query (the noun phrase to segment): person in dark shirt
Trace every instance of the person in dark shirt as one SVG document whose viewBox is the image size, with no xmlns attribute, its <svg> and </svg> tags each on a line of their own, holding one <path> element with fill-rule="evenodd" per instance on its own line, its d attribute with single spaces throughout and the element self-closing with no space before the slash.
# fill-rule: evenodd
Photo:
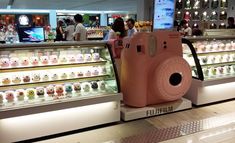
<svg viewBox="0 0 235 143">
<path fill-rule="evenodd" d="M 234 18 L 233 17 L 229 17 L 228 20 L 228 24 L 227 29 L 235 29 Z"/>
<path fill-rule="evenodd" d="M 62 27 L 63 23 L 64 22 L 60 20 L 59 22 L 58 20 L 58 24 L 56 30 L 56 37 L 55 41 L 64 41 L 64 37 L 63 36 L 64 32 Z"/>
</svg>

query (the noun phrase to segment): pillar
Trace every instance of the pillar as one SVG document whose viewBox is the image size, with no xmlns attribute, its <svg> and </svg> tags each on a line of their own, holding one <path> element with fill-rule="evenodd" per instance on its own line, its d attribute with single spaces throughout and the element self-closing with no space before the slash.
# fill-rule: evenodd
<svg viewBox="0 0 235 143">
<path fill-rule="evenodd" d="M 55 29 L 57 26 L 57 15 L 55 10 L 50 10 L 49 17 L 50 24 L 52 29 Z"/>
<path fill-rule="evenodd" d="M 153 18 L 153 0 L 137 0 L 137 20 L 147 21 L 151 21 Z"/>
<path fill-rule="evenodd" d="M 108 18 L 107 20 L 108 16 L 108 14 L 102 13 L 100 16 L 100 26 L 107 26 L 107 25 L 108 21 L 107 23 Z"/>
</svg>

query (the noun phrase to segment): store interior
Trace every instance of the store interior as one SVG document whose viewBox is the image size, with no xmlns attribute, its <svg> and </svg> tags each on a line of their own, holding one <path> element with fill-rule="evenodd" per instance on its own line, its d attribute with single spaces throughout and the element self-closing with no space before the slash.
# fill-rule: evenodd
<svg viewBox="0 0 235 143">
<path fill-rule="evenodd" d="M 179 143 L 231 143 L 235 141 L 234 126 L 235 72 L 235 24 L 231 24 L 231 19 L 235 19 L 235 1 L 231 0 L 96 0 L 82 0 L 78 1 L 72 0 L 50 0 L 46 1 L 30 0 L 0 0 L 0 122 L 0 142 L 6 143 L 11 142 L 17 142 L 60 143 L 64 142 L 79 143 L 153 143 L 157 142 L 168 143 L 174 142 Z M 82 25 L 86 32 L 86 41 L 76 41 L 78 23 L 74 18 L 79 13 L 82 18 Z M 65 31 L 68 26 L 73 24 L 73 40 L 69 41 L 64 36 L 62 40 L 58 40 L 58 26 L 61 22 L 61 29 Z M 121 18 L 126 35 L 122 37 L 122 32 L 115 30 L 115 22 Z M 134 21 L 133 27 L 129 27 L 128 23 L 130 19 Z M 134 29 L 135 33 L 129 37 L 129 31 Z M 113 31 L 115 38 L 109 38 Z"/>
</svg>

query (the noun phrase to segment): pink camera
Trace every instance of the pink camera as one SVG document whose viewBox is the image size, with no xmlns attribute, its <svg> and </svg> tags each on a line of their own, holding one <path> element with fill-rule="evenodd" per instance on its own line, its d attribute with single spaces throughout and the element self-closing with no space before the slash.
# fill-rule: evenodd
<svg viewBox="0 0 235 143">
<path fill-rule="evenodd" d="M 128 38 L 123 40 L 124 47 L 121 57 L 122 62 L 121 67 L 121 91 L 123 92 L 124 104 L 135 107 L 143 107 L 149 105 L 162 103 L 176 100 L 182 97 L 186 93 L 189 88 L 191 84 L 191 71 L 190 67 L 186 61 L 182 57 L 182 47 L 180 34 L 178 32 L 162 31 L 158 31 L 153 33 L 138 33 L 134 35 L 131 39 Z"/>
</svg>

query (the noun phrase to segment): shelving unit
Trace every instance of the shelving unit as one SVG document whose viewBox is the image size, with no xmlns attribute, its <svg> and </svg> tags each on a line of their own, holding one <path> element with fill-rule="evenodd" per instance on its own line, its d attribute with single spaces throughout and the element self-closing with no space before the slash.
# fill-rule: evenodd
<svg viewBox="0 0 235 143">
<path fill-rule="evenodd" d="M 186 38 L 192 42 L 193 47 L 196 54 L 194 55 L 192 51 L 189 50 L 187 46 L 183 44 L 184 53 L 184 57 L 192 67 L 192 73 L 194 77 L 191 87 L 185 97 L 192 101 L 194 105 L 199 105 L 230 99 L 235 98 L 235 56 L 235 37 L 233 36 L 217 37 L 219 36 L 205 36 L 207 37 L 190 38 Z M 204 47 L 210 47 L 211 52 Z M 206 50 L 202 52 L 201 48 L 206 49 Z M 194 62 L 198 60 L 198 63 Z"/>
<path fill-rule="evenodd" d="M 0 137 L 2 142 L 15 142 L 65 132 L 118 121 L 120 120 L 120 101 L 122 98 L 116 76 L 116 71 L 108 46 L 105 42 L 67 42 L 63 43 L 46 43 L 24 44 L 20 44 L 0 45 L 0 108 Z M 38 60 L 36 65 L 30 64 L 31 57 L 37 57 Z M 13 67 L 11 62 L 13 58 L 17 58 L 17 63 Z M 25 59 L 29 60 L 27 65 L 22 64 Z M 46 65 L 41 57 L 47 57 Z M 30 128 L 25 128 L 22 130 L 23 126 L 30 126 Z M 67 60 L 61 61 L 62 57 Z M 42 127 L 47 127 L 47 131 Z M 33 127 L 34 132 L 30 131 Z M 12 135 L 13 130 L 16 134 Z M 55 61 L 52 61 L 52 55 Z M 69 60 L 72 56 L 73 60 Z"/>
</svg>

